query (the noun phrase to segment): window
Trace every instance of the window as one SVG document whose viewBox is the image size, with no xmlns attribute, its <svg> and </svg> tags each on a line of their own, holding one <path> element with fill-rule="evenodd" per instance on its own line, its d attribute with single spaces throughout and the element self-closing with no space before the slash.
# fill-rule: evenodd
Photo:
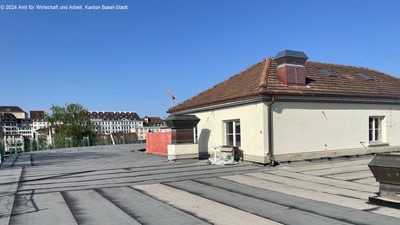
<svg viewBox="0 0 400 225">
<path fill-rule="evenodd" d="M 366 74 L 359 72 L 357 72 L 356 75 L 364 79 L 369 81 L 373 81 L 374 79 L 370 76 Z"/>
<path fill-rule="evenodd" d="M 371 116 L 373 117 L 369 117 L 369 142 L 382 142 L 384 141 L 383 136 L 383 127 L 384 117 L 382 116 Z"/>
<path fill-rule="evenodd" d="M 236 121 L 226 121 L 225 123 L 226 143 L 227 145 L 240 147 L 241 143 L 240 126 L 240 121 L 238 120 L 234 120 Z"/>
<path fill-rule="evenodd" d="M 330 77 L 337 77 L 337 75 L 326 69 L 321 68 L 317 68 L 319 71 Z"/>
</svg>

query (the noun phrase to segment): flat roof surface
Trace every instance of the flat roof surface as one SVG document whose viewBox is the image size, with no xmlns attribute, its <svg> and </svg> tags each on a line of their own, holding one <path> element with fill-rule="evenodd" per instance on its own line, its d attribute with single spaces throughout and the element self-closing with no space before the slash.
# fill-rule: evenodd
<svg viewBox="0 0 400 225">
<path fill-rule="evenodd" d="M 0 225 L 38 224 L 42 225 L 67 224 L 94 224 L 98 225 L 123 224 L 245 224 L 383 224 L 400 224 L 400 210 L 369 204 L 367 199 L 378 191 L 378 185 L 367 166 L 373 156 L 367 156 L 282 164 L 276 167 L 267 167 L 245 163 L 227 166 L 208 165 L 205 161 L 177 162 L 168 162 L 165 156 L 150 155 L 133 150 L 144 148 L 139 145 L 127 145 L 122 149 L 103 147 L 56 150 L 12 155 L 0 168 Z"/>
</svg>

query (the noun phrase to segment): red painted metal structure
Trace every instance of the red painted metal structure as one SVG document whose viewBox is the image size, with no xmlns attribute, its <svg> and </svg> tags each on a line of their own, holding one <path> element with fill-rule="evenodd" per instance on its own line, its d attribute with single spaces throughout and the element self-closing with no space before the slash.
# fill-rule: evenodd
<svg viewBox="0 0 400 225">
<path fill-rule="evenodd" d="M 168 154 L 168 144 L 172 144 L 172 133 L 170 132 L 157 132 L 153 133 L 147 133 L 146 136 L 146 153 L 155 154 L 160 154 L 164 155 Z"/>
</svg>

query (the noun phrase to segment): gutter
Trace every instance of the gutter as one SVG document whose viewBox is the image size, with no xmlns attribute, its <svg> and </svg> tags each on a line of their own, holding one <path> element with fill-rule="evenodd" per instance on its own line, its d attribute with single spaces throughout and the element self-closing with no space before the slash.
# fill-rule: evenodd
<svg viewBox="0 0 400 225">
<path fill-rule="evenodd" d="M 400 105 L 400 98 L 387 97 L 389 98 L 378 98 L 375 96 L 347 96 L 343 95 L 338 97 L 338 94 L 328 94 L 298 93 L 267 92 L 263 92 L 261 96 L 257 95 L 242 96 L 243 99 L 232 100 L 220 102 L 215 102 L 206 104 L 199 106 L 195 106 L 187 107 L 182 109 L 174 110 L 173 107 L 168 110 L 167 113 L 174 115 L 188 114 L 228 107 L 232 107 L 240 105 L 249 104 L 259 102 L 263 102 L 267 100 L 266 95 L 274 95 L 279 94 L 280 101 L 289 102 L 294 102 L 303 101 L 307 102 L 330 103 L 339 103 L 362 104 L 383 104 Z"/>
<path fill-rule="evenodd" d="M 184 109 L 178 110 L 169 110 L 166 112 L 172 115 L 178 115 L 195 113 L 224 108 L 255 103 L 262 102 L 264 102 L 269 99 L 263 96 L 256 95 L 252 95 L 239 100 L 227 102 L 217 103 L 213 103 L 210 105 L 201 106 L 193 108 Z"/>
<path fill-rule="evenodd" d="M 276 100 L 276 96 L 274 95 L 272 95 L 271 101 L 267 104 L 268 106 L 268 155 L 270 160 L 270 164 L 271 166 L 275 166 L 279 164 L 279 163 L 275 161 L 274 154 L 273 135 L 273 113 L 272 106 L 275 102 Z"/>
</svg>

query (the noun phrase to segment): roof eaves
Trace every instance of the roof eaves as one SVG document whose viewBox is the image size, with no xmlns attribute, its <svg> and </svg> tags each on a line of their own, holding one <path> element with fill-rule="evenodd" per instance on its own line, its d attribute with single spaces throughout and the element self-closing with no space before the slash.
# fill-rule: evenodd
<svg viewBox="0 0 400 225">
<path fill-rule="evenodd" d="M 340 92 L 323 92 L 319 91 L 315 92 L 279 92 L 275 92 L 273 91 L 268 94 L 285 97 L 293 97 L 307 101 L 307 99 L 316 98 L 326 98 L 335 99 L 339 101 L 343 100 L 344 102 L 348 100 L 349 99 L 356 99 L 360 101 L 364 101 L 365 100 L 369 101 L 374 100 L 378 102 L 396 102 L 400 103 L 400 96 L 394 95 L 386 95 L 366 94 L 358 93 L 344 92 L 346 93 Z"/>
<path fill-rule="evenodd" d="M 218 109 L 230 107 L 242 105 L 265 101 L 266 99 L 270 100 L 270 96 L 269 98 L 268 95 L 260 94 L 254 95 L 254 94 L 246 97 L 238 98 L 216 102 L 211 103 L 207 104 L 192 106 L 187 107 L 178 109 L 176 110 L 171 110 L 171 109 L 167 112 L 173 115 L 178 115 L 182 114 L 195 113 L 209 110 L 213 110 Z"/>
</svg>

